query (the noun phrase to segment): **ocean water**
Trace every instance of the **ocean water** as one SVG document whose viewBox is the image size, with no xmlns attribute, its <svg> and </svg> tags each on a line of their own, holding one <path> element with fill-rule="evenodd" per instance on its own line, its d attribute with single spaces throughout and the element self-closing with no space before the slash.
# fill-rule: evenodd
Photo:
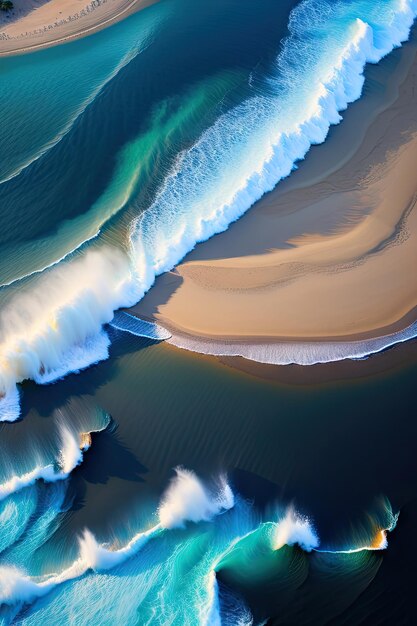
<svg viewBox="0 0 417 626">
<path fill-rule="evenodd" d="M 283 623 L 327 623 L 347 615 L 347 623 L 356 623 L 348 611 L 358 611 L 362 600 L 371 617 L 389 608 L 397 620 L 409 615 L 414 595 L 403 590 L 413 583 L 413 569 L 401 565 L 414 544 L 416 462 L 413 443 L 417 434 L 413 398 L 417 365 L 417 354 L 401 370 L 355 382 L 301 388 L 266 382 L 239 373 L 213 361 L 168 346 L 114 331 L 109 359 L 79 375 L 73 374 L 46 389 L 33 383 L 24 385 L 21 421 L 2 425 L 2 452 L 9 461 L 2 466 L 2 485 L 36 467 L 54 466 L 54 475 L 18 488 L 0 501 L 2 521 L 1 583 L 2 619 L 6 623 L 113 623 L 261 623 L 269 617 Z M 92 431 L 91 448 L 80 456 L 67 453 L 78 433 Z M 63 458 L 69 467 L 79 464 L 65 480 Z"/>
<path fill-rule="evenodd" d="M 376 63 L 408 39 L 417 8 L 413 0 L 306 0 L 300 1 L 250 0 L 165 0 L 94 36 L 34 54 L 0 60 L 0 413 L 1 425 L 0 494 L 0 623 L 199 624 L 321 623 L 355 623 L 358 614 L 375 616 L 389 604 L 397 622 L 412 613 L 409 604 L 393 591 L 392 578 L 404 556 L 404 535 L 412 544 L 416 491 L 412 478 L 417 468 L 412 446 L 416 433 L 412 402 L 417 359 L 397 373 L 346 384 L 300 389 L 264 382 L 233 371 L 207 357 L 198 357 L 166 344 L 164 329 L 135 321 L 117 310 L 135 304 L 151 286 L 156 276 L 176 264 L 197 243 L 227 228 L 306 157 L 311 145 L 324 142 L 332 124 L 338 124 L 347 105 L 361 97 L 366 63 Z M 403 576 L 395 584 L 406 590 L 414 578 Z M 390 588 L 390 602 L 377 600 Z"/>
</svg>

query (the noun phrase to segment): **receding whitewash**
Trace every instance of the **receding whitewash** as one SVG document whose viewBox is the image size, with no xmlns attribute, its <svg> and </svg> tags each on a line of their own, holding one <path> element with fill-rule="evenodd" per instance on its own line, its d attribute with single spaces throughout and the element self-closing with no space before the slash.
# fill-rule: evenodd
<svg viewBox="0 0 417 626">
<path fill-rule="evenodd" d="M 417 321 L 403 330 L 373 338 L 354 341 L 279 341 L 259 342 L 249 340 L 245 341 L 227 341 L 207 339 L 177 334 L 174 333 L 168 343 L 189 351 L 218 356 L 240 357 L 261 363 L 273 365 L 290 365 L 294 364 L 306 366 L 340 361 L 349 359 L 354 360 L 364 359 L 372 355 L 383 351 L 397 344 L 413 339 L 417 337 Z"/>
<path fill-rule="evenodd" d="M 117 311 L 114 316 L 109 325 L 118 330 L 140 337 L 147 338 L 158 341 L 168 340 L 171 336 L 171 333 L 160 325 L 156 323 L 143 320 L 124 311 Z"/>
</svg>

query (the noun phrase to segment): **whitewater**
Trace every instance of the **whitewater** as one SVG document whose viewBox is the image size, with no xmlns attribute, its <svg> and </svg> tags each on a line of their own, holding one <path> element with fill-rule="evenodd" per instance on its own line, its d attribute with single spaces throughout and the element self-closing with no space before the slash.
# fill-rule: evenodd
<svg viewBox="0 0 417 626">
<path fill-rule="evenodd" d="M 14 567 L 0 567 L 0 603 L 12 604 L 31 601 L 50 592 L 53 588 L 63 583 L 80 577 L 90 570 L 101 572 L 117 566 L 137 553 L 150 539 L 155 538 L 164 530 L 183 528 L 187 522 L 197 523 L 211 520 L 214 517 L 234 507 L 234 496 L 229 485 L 224 477 L 220 477 L 215 485 L 211 488 L 203 484 L 194 473 L 183 468 L 177 468 L 175 476 L 162 498 L 158 511 L 158 523 L 148 530 L 138 533 L 123 547 L 115 549 L 99 544 L 93 534 L 86 529 L 79 539 L 79 558 L 61 573 L 33 580 L 20 572 Z"/>
<path fill-rule="evenodd" d="M 102 426 L 89 432 L 76 434 L 70 430 L 67 426 L 61 425 L 59 429 L 59 438 L 58 447 L 55 457 L 52 462 L 45 464 L 40 461 L 31 469 L 22 473 L 13 473 L 1 481 L 0 486 L 0 502 L 9 496 L 41 480 L 47 483 L 66 480 L 74 469 L 82 462 L 84 453 L 87 452 L 91 445 L 91 437 L 93 433 L 104 431 L 110 425 L 110 418 L 106 415 Z"/>
<path fill-rule="evenodd" d="M 394 530 L 398 516 L 393 514 L 387 502 L 375 516 L 367 536 L 349 549 L 322 548 L 318 534 L 310 518 L 299 513 L 293 505 L 276 508 L 272 521 L 265 521 L 251 504 L 233 492 L 225 476 L 204 482 L 192 471 L 179 467 L 161 498 L 155 514 L 156 522 L 152 521 L 127 542 L 102 543 L 86 528 L 78 538 L 78 556 L 73 560 L 62 555 L 58 558 L 69 564 L 59 571 L 48 574 L 31 574 L 26 571 L 36 562 L 51 534 L 62 522 L 62 512 L 68 510 L 65 504 L 65 482 L 48 484 L 40 491 L 32 484 L 21 492 L 13 494 L 0 506 L 0 516 L 4 531 L 0 548 L 0 603 L 6 608 L 3 614 L 9 624 L 24 608 L 24 623 L 38 622 L 45 610 L 57 616 L 74 615 L 78 607 L 82 608 L 84 624 L 99 614 L 100 623 L 106 623 L 107 618 L 131 620 L 137 606 L 141 607 L 142 623 L 195 623 L 211 625 L 233 623 L 253 623 L 249 609 L 239 600 L 230 596 L 226 604 L 219 587 L 218 576 L 224 570 L 242 570 L 241 558 L 250 565 L 246 575 L 255 585 L 257 577 L 262 581 L 262 571 L 273 563 L 277 573 L 282 569 L 283 585 L 297 585 L 299 567 L 320 554 L 319 569 L 323 559 L 338 559 L 342 575 L 344 567 L 362 569 L 367 566 L 359 554 L 387 549 L 387 533 Z M 119 585 L 123 585 L 123 603 L 118 603 Z M 37 601 L 35 612 L 31 614 L 29 606 Z M 36 507 L 39 513 L 36 519 L 32 514 Z M 18 510 L 22 519 L 15 520 Z M 131 583 L 126 586 L 126 575 Z"/>
<path fill-rule="evenodd" d="M 281 180 L 289 175 L 299 160 L 305 157 L 311 145 L 325 142 L 330 126 L 341 121 L 341 111 L 362 95 L 365 63 L 376 63 L 407 39 L 417 11 L 417 0 L 391 0 L 372 5 L 364 0 L 350 3 L 304 0 L 291 13 L 288 27 L 289 33 L 269 74 L 254 81 L 253 95 L 222 115 L 206 130 L 192 147 L 180 153 L 150 206 L 131 222 L 124 245 L 111 245 L 103 239 L 28 280 L 10 292 L 0 314 L 0 420 L 13 421 L 19 417 L 19 393 L 16 385 L 29 378 L 43 385 L 107 358 L 110 341 L 104 326 L 112 322 L 116 310 L 136 304 L 151 287 L 157 275 L 169 270 L 185 256 L 196 244 L 224 230 Z M 326 358 L 332 361 L 331 346 Z M 368 353 L 374 349 L 370 341 Z"/>
</svg>

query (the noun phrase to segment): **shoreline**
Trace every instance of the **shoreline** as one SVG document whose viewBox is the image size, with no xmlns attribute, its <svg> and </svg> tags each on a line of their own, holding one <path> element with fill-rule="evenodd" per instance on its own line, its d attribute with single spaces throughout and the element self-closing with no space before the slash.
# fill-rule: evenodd
<svg viewBox="0 0 417 626">
<path fill-rule="evenodd" d="M 272 341 L 256 342 L 250 339 L 234 340 L 225 340 L 197 338 L 165 327 L 171 334 L 171 338 L 166 341 L 175 347 L 202 354 L 212 355 L 221 358 L 241 358 L 261 364 L 284 366 L 291 365 L 310 366 L 330 364 L 346 360 L 359 361 L 381 353 L 395 346 L 417 338 L 417 321 L 402 330 L 395 333 L 383 335 L 366 340 L 336 341 L 318 339 L 310 342 L 300 341 L 293 342 L 289 340 L 280 342 Z"/>
<path fill-rule="evenodd" d="M 102 4 L 96 5 L 94 0 L 81 8 L 77 0 L 67 0 L 59 5 L 59 0 L 48 0 L 45 4 L 34 8 L 21 18 L 6 24 L 0 24 L 0 58 L 24 54 L 69 42 L 93 34 L 118 22 L 132 14 L 156 3 L 159 0 L 101 0 Z M 57 11 L 66 17 L 59 18 L 56 15 Z"/>
<path fill-rule="evenodd" d="M 254 358 L 254 349 L 267 346 L 271 350 L 292 347 L 299 351 L 307 341 L 307 361 L 314 362 L 311 346 L 327 349 L 326 343 L 346 351 L 353 342 L 374 342 L 405 329 L 417 319 L 417 283 L 407 272 L 417 261 L 417 189 L 414 171 L 417 154 L 417 124 L 414 118 L 414 91 L 417 85 L 417 39 L 415 27 L 410 41 L 378 65 L 369 66 L 364 96 L 347 110 L 344 121 L 333 129 L 325 143 L 313 148 L 295 172 L 252 207 L 250 211 L 223 233 L 197 246 L 173 271 L 161 276 L 145 297 L 130 312 L 166 327 L 173 335 L 171 342 L 184 348 L 224 357 Z M 363 125 L 365 111 L 366 128 L 358 144 L 343 142 L 360 116 Z M 376 95 L 382 84 L 385 90 L 383 99 L 378 103 Z M 267 363 L 282 362 L 278 353 L 275 359 L 268 357 Z M 290 356 L 285 362 L 306 362 L 303 358 L 296 360 Z"/>
</svg>

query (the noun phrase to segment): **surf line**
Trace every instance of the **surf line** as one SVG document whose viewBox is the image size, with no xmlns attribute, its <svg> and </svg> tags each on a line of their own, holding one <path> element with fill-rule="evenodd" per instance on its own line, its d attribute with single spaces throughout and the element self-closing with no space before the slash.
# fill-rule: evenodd
<svg viewBox="0 0 417 626">
<path fill-rule="evenodd" d="M 170 339 L 172 335 L 168 330 L 156 323 L 143 320 L 124 311 L 117 311 L 109 324 L 113 328 L 117 330 L 131 334 L 135 336 L 151 339 L 157 341 L 161 341 Z"/>
<path fill-rule="evenodd" d="M 0 566 L 0 603 L 11 605 L 21 602 L 27 604 L 45 595 L 62 583 L 80 578 L 91 570 L 98 573 L 114 568 L 139 552 L 149 540 L 170 529 L 184 528 L 187 522 L 207 522 L 233 508 L 235 504 L 235 498 L 225 476 L 220 476 L 209 486 L 202 482 L 194 472 L 178 466 L 169 485 L 162 497 L 157 512 L 157 523 L 147 530 L 138 532 L 125 546 L 115 549 L 105 544 L 100 544 L 92 532 L 86 528 L 79 539 L 79 557 L 67 568 L 60 573 L 37 577 L 31 577 L 10 565 Z"/>
</svg>

